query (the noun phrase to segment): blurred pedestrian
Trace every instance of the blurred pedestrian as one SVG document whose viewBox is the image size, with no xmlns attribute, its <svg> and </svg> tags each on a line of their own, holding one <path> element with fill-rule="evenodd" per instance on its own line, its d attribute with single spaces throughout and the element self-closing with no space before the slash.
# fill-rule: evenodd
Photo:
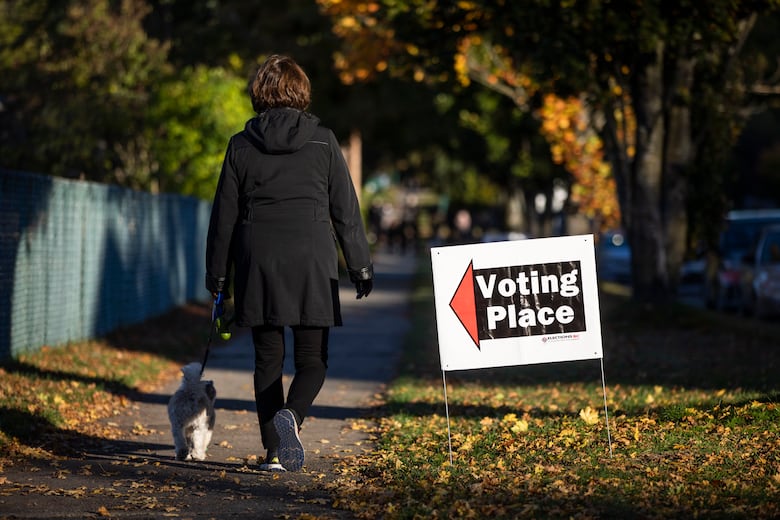
<svg viewBox="0 0 780 520">
<path fill-rule="evenodd" d="M 472 225 L 472 217 L 470 212 L 466 209 L 461 209 L 454 215 L 454 230 L 455 230 L 451 239 L 451 243 L 456 244 L 463 244 L 472 243 L 474 240 Z"/>
<path fill-rule="evenodd" d="M 304 462 L 304 449 L 299 437 L 300 428 L 326 377 L 329 327 L 342 325 L 338 292 L 338 261 L 336 239 L 342 249 L 350 281 L 355 284 L 358 299 L 368 295 L 372 290 L 373 269 L 355 190 L 339 145 L 332 131 L 321 125 L 317 117 L 306 111 L 310 103 L 311 87 L 308 77 L 293 58 L 273 54 L 260 66 L 250 87 L 250 97 L 257 116 L 247 122 L 243 131 L 230 137 L 213 203 L 207 240 L 206 263 L 206 288 L 214 294 L 227 290 L 232 266 L 236 326 L 251 327 L 255 355 L 254 386 L 262 442 L 267 451 L 261 469 L 279 471 L 300 469 Z M 295 373 L 285 401 L 282 381 L 285 326 L 293 330 Z"/>
</svg>

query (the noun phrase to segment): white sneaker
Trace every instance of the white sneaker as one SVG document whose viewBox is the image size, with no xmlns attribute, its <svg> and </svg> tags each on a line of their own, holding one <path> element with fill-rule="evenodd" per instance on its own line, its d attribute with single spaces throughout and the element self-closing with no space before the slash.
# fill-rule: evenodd
<svg viewBox="0 0 780 520">
<path fill-rule="evenodd" d="M 263 463 L 259 464 L 259 468 L 261 471 L 276 472 L 285 472 L 285 469 L 280 462 L 278 456 L 267 456 Z"/>
</svg>

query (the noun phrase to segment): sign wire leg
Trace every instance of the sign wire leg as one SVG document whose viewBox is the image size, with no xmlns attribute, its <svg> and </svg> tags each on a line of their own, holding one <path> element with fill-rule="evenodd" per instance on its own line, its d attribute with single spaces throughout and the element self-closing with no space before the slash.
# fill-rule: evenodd
<svg viewBox="0 0 780 520">
<path fill-rule="evenodd" d="M 600 360 L 601 371 L 602 385 L 604 404 L 606 424 L 610 458 L 613 458 L 613 453 L 611 439 L 607 401 L 606 387 L 604 369 L 603 356 Z"/>
<path fill-rule="evenodd" d="M 447 424 L 448 442 L 449 456 L 449 460 L 450 466 L 453 466 L 453 462 L 452 445 L 451 436 L 450 421 L 448 405 L 447 389 L 446 378 L 446 371 L 442 370 L 443 385 L 444 389 L 445 411 Z"/>
</svg>

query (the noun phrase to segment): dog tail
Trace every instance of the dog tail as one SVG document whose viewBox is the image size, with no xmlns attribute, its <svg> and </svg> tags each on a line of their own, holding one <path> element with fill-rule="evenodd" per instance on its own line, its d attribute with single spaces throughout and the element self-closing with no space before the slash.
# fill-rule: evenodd
<svg viewBox="0 0 780 520">
<path fill-rule="evenodd" d="M 193 362 L 188 364 L 181 368 L 182 373 L 185 380 L 195 383 L 199 381 L 201 376 L 201 363 L 197 362 Z"/>
</svg>

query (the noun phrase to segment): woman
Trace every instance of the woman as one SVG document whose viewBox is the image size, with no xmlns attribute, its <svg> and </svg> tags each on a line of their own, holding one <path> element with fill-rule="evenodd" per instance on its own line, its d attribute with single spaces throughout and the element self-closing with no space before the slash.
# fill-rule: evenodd
<svg viewBox="0 0 780 520">
<path fill-rule="evenodd" d="M 254 385 L 262 442 L 268 453 L 260 469 L 277 471 L 301 469 L 305 452 L 297 433 L 324 381 L 327 365 L 329 327 L 342 325 L 338 294 L 338 261 L 336 239 L 341 247 L 351 282 L 355 284 L 358 299 L 368 295 L 372 288 L 373 269 L 355 190 L 334 132 L 320 125 L 317 117 L 305 111 L 310 103 L 311 83 L 302 69 L 288 56 L 271 55 L 259 68 L 250 88 L 250 97 L 257 116 L 247 122 L 243 131 L 230 138 L 214 199 L 207 241 L 206 262 L 206 288 L 215 295 L 227 289 L 229 274 L 234 266 L 233 288 L 237 326 L 251 327 L 255 356 Z M 294 343 L 295 374 L 285 403 L 282 376 L 284 353 L 284 329 L 291 326 Z"/>
</svg>

